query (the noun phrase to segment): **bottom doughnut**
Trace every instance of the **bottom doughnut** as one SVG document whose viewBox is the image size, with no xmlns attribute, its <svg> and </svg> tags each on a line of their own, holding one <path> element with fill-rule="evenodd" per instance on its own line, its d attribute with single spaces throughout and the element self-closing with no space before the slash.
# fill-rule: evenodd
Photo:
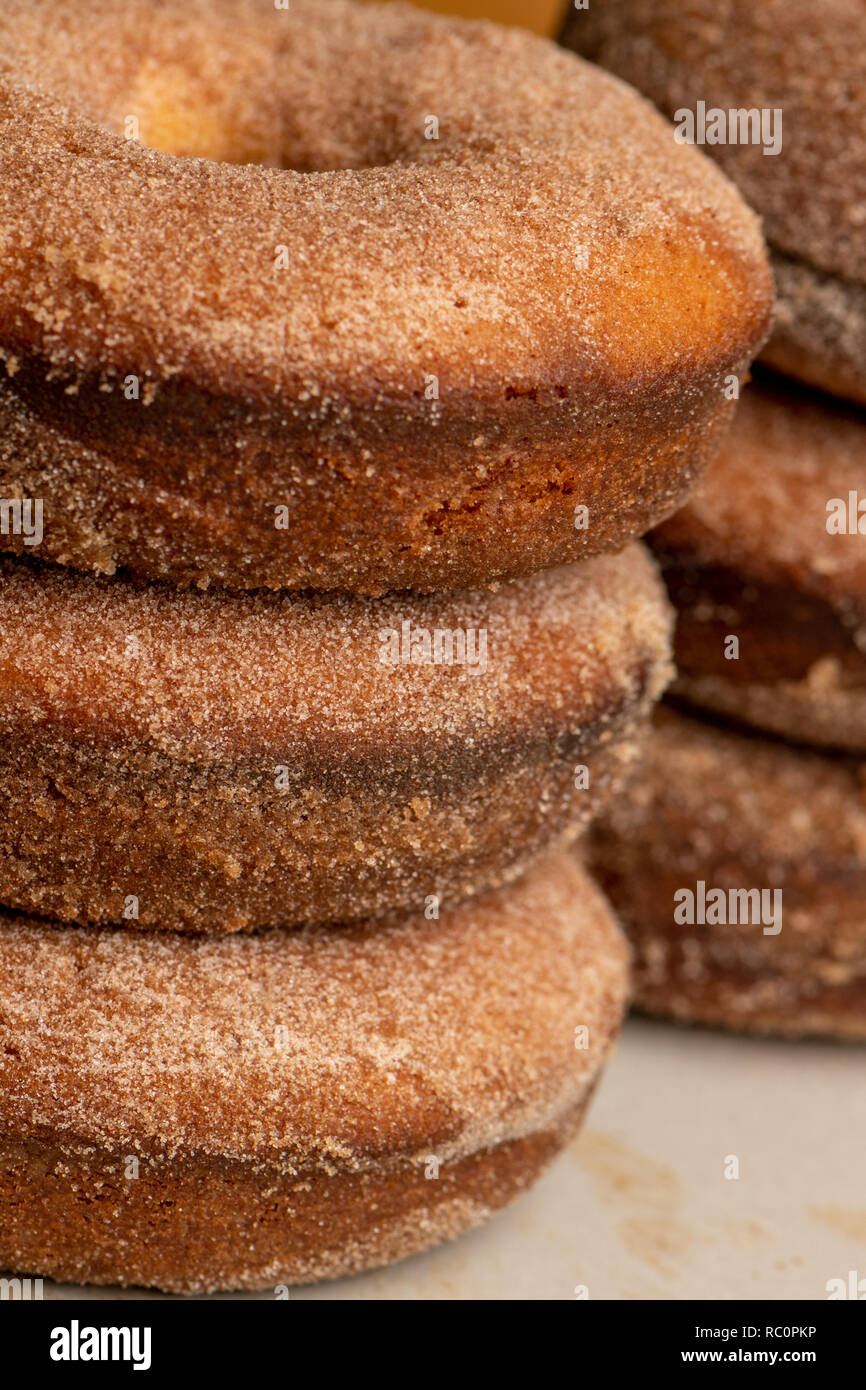
<svg viewBox="0 0 866 1390">
<path fill-rule="evenodd" d="M 524 1189 L 575 1130 L 617 1032 L 627 995 L 628 949 L 599 890 L 567 854 L 539 863 L 517 884 L 469 902 L 443 916 L 225 938 L 206 938 L 59 926 L 8 913 L 0 924 L 0 1267 L 74 1282 L 150 1286 L 176 1293 L 265 1288 L 346 1275 L 402 1258 L 471 1228 Z"/>
<path fill-rule="evenodd" d="M 859 759 L 809 751 L 665 710 L 658 711 L 651 738 L 626 798 L 619 798 L 592 831 L 583 856 L 619 915 L 636 951 L 635 1000 L 648 1013 L 746 1031 L 866 1040 L 866 770 Z M 745 899 L 742 892 L 757 889 L 782 896 Z"/>
</svg>

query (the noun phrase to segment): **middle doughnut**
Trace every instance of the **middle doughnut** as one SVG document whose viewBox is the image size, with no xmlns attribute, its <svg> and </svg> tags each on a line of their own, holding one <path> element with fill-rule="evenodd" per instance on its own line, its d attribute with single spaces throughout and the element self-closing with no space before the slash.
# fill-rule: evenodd
<svg viewBox="0 0 866 1390">
<path fill-rule="evenodd" d="M 866 569 L 859 507 L 866 483 L 866 424 L 862 413 L 771 377 L 758 377 L 744 394 L 732 433 L 702 484 L 681 511 L 651 534 L 650 542 L 661 563 L 677 613 L 675 651 L 678 674 L 675 692 L 690 703 L 795 741 L 862 752 L 866 749 Z M 738 637 L 737 659 L 730 659 L 726 646 L 730 636 Z"/>
<path fill-rule="evenodd" d="M 0 886 L 4 905 L 65 920 L 224 933 L 261 926 L 356 920 L 400 910 L 428 911 L 513 879 L 545 844 L 573 839 L 631 754 L 632 735 L 669 679 L 669 609 L 652 559 L 635 545 L 624 552 L 484 590 L 429 596 L 394 594 L 378 599 L 312 595 L 199 593 L 92 578 L 7 558 L 0 560 Z"/>
</svg>

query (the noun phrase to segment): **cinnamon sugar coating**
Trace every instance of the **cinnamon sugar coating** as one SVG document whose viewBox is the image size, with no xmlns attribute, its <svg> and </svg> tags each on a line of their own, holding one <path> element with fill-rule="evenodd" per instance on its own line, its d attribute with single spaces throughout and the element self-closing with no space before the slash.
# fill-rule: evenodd
<svg viewBox="0 0 866 1390">
<path fill-rule="evenodd" d="M 731 412 L 723 381 L 743 372 L 768 332 L 772 284 L 757 221 L 711 163 L 672 142 L 664 122 L 622 84 L 528 33 L 430 16 L 403 7 L 297 0 L 285 12 L 262 0 L 117 0 L 108 23 L 99 1 L 7 0 L 0 14 L 0 359 L 0 493 L 45 498 L 44 558 L 79 567 L 205 586 L 437 590 L 514 577 L 623 544 L 674 509 L 712 456 Z M 589 507 L 589 526 L 575 527 L 575 507 Z"/>
<path fill-rule="evenodd" d="M 683 1020 L 759 1032 L 866 1039 L 866 770 L 861 760 L 804 750 L 663 709 L 659 712 L 628 794 L 611 804 L 586 841 L 586 861 L 609 896 L 636 950 L 636 1001 L 645 1011 Z M 674 921 L 675 893 L 684 887 L 694 890 L 699 879 L 711 888 L 781 890 L 781 932 L 765 935 L 759 923 L 679 925 Z"/>
<path fill-rule="evenodd" d="M 422 918 L 226 938 L 196 938 L 61 927 L 7 913 L 0 931 L 0 1266 L 81 1282 L 143 1284 L 183 1292 L 256 1287 L 334 1277 L 403 1257 L 473 1226 L 523 1189 L 574 1130 L 618 1030 L 627 988 L 627 949 L 601 893 L 566 855 L 535 866 L 520 883 L 444 914 L 437 924 Z M 588 1028 L 588 1047 L 575 1047 L 575 1028 Z"/>
<path fill-rule="evenodd" d="M 681 511 L 653 533 L 652 544 L 661 561 L 678 616 L 674 651 L 679 674 L 675 690 L 696 706 L 710 708 L 798 741 L 866 751 L 866 560 L 856 518 L 853 531 L 828 530 L 828 522 L 838 511 L 849 528 L 849 493 L 866 498 L 866 421 L 862 413 L 764 376 L 744 391 L 733 432 L 701 485 Z M 730 633 L 739 637 L 739 659 L 725 658 L 725 639 Z"/>
<path fill-rule="evenodd" d="M 214 932 L 377 916 L 395 909 L 421 912 L 434 896 L 443 906 L 516 876 L 542 846 L 573 837 L 616 785 L 650 710 L 669 678 L 670 609 L 652 559 L 639 546 L 488 590 L 433 596 L 394 594 L 381 598 L 183 591 L 86 576 L 5 557 L 0 564 L 0 894 L 5 905 L 65 920 Z M 438 631 L 454 641 L 454 664 L 390 658 L 419 654 Z"/>
<path fill-rule="evenodd" d="M 862 57 L 866 42 L 866 10 L 859 0 L 760 0 L 729 0 L 722 6 L 712 0 L 594 0 L 588 10 L 569 13 L 562 42 L 638 87 L 669 117 L 702 101 L 709 108 L 782 111 L 782 145 L 780 153 L 766 157 L 759 143 L 725 143 L 701 147 L 726 171 L 762 218 L 781 284 L 780 324 L 765 354 L 770 363 L 828 391 L 866 403 L 866 91 Z"/>
<path fill-rule="evenodd" d="M 773 334 L 762 354 L 762 360 L 777 370 L 842 398 L 866 405 L 866 283 L 827 274 L 774 252 L 771 259 L 776 289 L 776 304 Z"/>
</svg>

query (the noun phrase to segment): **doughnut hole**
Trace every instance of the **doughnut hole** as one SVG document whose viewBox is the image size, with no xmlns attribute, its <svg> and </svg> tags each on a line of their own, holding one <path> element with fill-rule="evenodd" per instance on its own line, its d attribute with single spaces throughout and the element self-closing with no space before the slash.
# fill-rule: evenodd
<svg viewBox="0 0 866 1390">
<path fill-rule="evenodd" d="M 279 124 L 269 118 L 259 103 L 247 105 L 235 101 L 225 92 L 219 93 L 217 103 L 210 102 L 202 78 L 179 65 L 157 68 L 149 63 L 143 70 L 129 101 L 129 109 L 138 122 L 138 139 L 143 145 L 166 154 L 236 164 L 257 164 L 275 167 L 283 167 Z"/>
<path fill-rule="evenodd" d="M 417 159 L 437 153 L 423 137 L 423 113 L 406 111 L 404 118 L 393 120 L 394 99 L 361 86 L 356 77 L 347 78 L 334 95 L 309 86 L 295 64 L 281 76 L 272 68 L 252 74 L 245 62 L 233 63 L 221 54 L 218 68 L 208 64 L 203 53 L 198 63 L 146 61 L 120 99 L 115 96 L 106 120 L 106 110 L 94 115 L 117 134 L 128 134 L 126 114 L 120 116 L 119 107 L 136 117 L 138 143 L 167 155 L 240 165 L 256 165 L 305 173 L 383 167 L 402 159 Z"/>
</svg>

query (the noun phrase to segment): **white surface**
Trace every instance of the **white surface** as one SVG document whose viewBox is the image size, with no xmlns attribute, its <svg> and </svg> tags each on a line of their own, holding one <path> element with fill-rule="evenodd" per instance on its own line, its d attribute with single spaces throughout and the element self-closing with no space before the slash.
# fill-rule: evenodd
<svg viewBox="0 0 866 1390">
<path fill-rule="evenodd" d="M 600 1087 L 583 1133 L 534 1189 L 480 1230 L 427 1254 L 355 1279 L 291 1291 L 291 1299 L 430 1300 L 468 1299 L 573 1300 L 576 1286 L 587 1285 L 590 1299 L 825 1299 L 827 1281 L 857 1269 L 866 1278 L 866 1055 L 863 1047 L 749 1040 L 632 1019 Z M 46 1285 L 46 1298 L 158 1298 L 140 1291 L 94 1290 Z M 739 1158 L 739 1180 L 724 1178 L 728 1155 Z"/>
</svg>

